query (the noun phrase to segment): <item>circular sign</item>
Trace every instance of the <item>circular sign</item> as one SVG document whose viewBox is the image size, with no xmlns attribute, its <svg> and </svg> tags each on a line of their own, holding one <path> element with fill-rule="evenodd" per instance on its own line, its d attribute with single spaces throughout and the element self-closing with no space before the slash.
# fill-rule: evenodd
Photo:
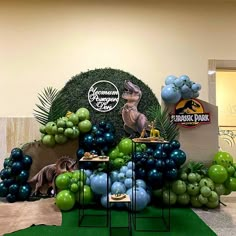
<svg viewBox="0 0 236 236">
<path fill-rule="evenodd" d="M 91 86 L 88 92 L 88 100 L 91 106 L 96 110 L 100 112 L 108 112 L 114 109 L 118 103 L 119 101 L 119 92 L 117 88 L 112 82 L 105 80 L 102 80 L 98 81 Z"/>
</svg>

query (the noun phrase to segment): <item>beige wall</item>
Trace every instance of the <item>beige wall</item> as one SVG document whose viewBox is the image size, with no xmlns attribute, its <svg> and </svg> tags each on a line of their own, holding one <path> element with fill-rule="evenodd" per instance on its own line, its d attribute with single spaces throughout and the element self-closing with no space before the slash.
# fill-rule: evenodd
<svg viewBox="0 0 236 236">
<path fill-rule="evenodd" d="M 236 29 L 235 25 L 236 19 L 236 3 L 229 2 L 223 3 L 216 1 L 207 3 L 196 1 L 173 1 L 145 1 L 119 1 L 86 1 L 41 1 L 37 0 L 25 1 L 0 1 L 0 98 L 1 104 L 0 117 L 24 116 L 31 117 L 34 106 L 37 101 L 37 93 L 47 86 L 52 86 L 59 89 L 74 75 L 91 69 L 109 67 L 124 70 L 134 75 L 149 85 L 160 99 L 160 90 L 166 76 L 170 74 L 180 75 L 185 74 L 189 75 L 193 81 L 200 82 L 203 88 L 201 92 L 200 99 L 208 101 L 208 86 L 207 77 L 208 59 L 236 59 Z"/>
<path fill-rule="evenodd" d="M 219 108 L 218 112 L 219 116 L 219 125 L 222 126 L 236 126 L 236 102 L 235 98 L 236 78 L 236 71 L 218 71 L 216 74 L 216 104 Z"/>
</svg>

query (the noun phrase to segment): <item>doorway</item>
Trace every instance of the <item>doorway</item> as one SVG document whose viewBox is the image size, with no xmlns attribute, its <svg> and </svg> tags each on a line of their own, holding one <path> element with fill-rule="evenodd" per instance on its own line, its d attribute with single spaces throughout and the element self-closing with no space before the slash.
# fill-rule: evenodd
<svg viewBox="0 0 236 236">
<path fill-rule="evenodd" d="M 209 102 L 217 106 L 218 106 L 218 113 L 219 135 L 219 148 L 224 151 L 229 152 L 233 157 L 236 162 L 236 98 L 235 94 L 236 90 L 236 61 L 232 60 L 209 60 L 208 82 L 209 88 Z"/>
</svg>

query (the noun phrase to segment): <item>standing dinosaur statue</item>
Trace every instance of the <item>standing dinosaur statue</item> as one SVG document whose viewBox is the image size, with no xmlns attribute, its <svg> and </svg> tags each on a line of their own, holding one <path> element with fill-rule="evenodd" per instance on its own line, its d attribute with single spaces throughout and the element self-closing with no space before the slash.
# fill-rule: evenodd
<svg viewBox="0 0 236 236">
<path fill-rule="evenodd" d="M 137 108 L 142 96 L 142 92 L 139 87 L 131 82 L 126 80 L 124 83 L 125 90 L 121 97 L 127 101 L 125 104 L 122 108 L 122 117 L 124 124 L 124 130 L 128 133 L 129 133 L 131 137 L 134 137 L 136 133 L 142 134 L 142 131 L 148 127 L 148 122 L 147 118 L 143 113 L 139 112 Z"/>
</svg>

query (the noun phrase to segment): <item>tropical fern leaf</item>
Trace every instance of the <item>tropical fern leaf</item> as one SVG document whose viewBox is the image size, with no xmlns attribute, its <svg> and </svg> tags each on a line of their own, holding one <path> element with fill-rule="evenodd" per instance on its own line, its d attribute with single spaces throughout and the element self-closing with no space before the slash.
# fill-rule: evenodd
<svg viewBox="0 0 236 236">
<path fill-rule="evenodd" d="M 153 106 L 148 109 L 147 112 L 149 119 L 155 122 L 155 127 L 159 130 L 161 135 L 165 140 L 170 141 L 176 139 L 179 134 L 179 130 L 176 124 L 172 122 L 171 123 L 169 111 L 167 107 L 163 108 L 165 109 L 163 111 L 160 105 L 157 106 Z"/>
<path fill-rule="evenodd" d="M 53 102 L 57 97 L 59 92 L 57 89 L 51 87 L 47 87 L 46 89 L 45 87 L 41 94 L 38 94 L 38 98 L 41 104 L 36 104 L 37 110 L 36 109 L 32 110 L 35 112 L 33 114 L 36 119 L 40 124 L 44 125 L 48 122 L 52 120 L 49 119 L 49 115 L 51 108 L 51 106 Z"/>
</svg>

